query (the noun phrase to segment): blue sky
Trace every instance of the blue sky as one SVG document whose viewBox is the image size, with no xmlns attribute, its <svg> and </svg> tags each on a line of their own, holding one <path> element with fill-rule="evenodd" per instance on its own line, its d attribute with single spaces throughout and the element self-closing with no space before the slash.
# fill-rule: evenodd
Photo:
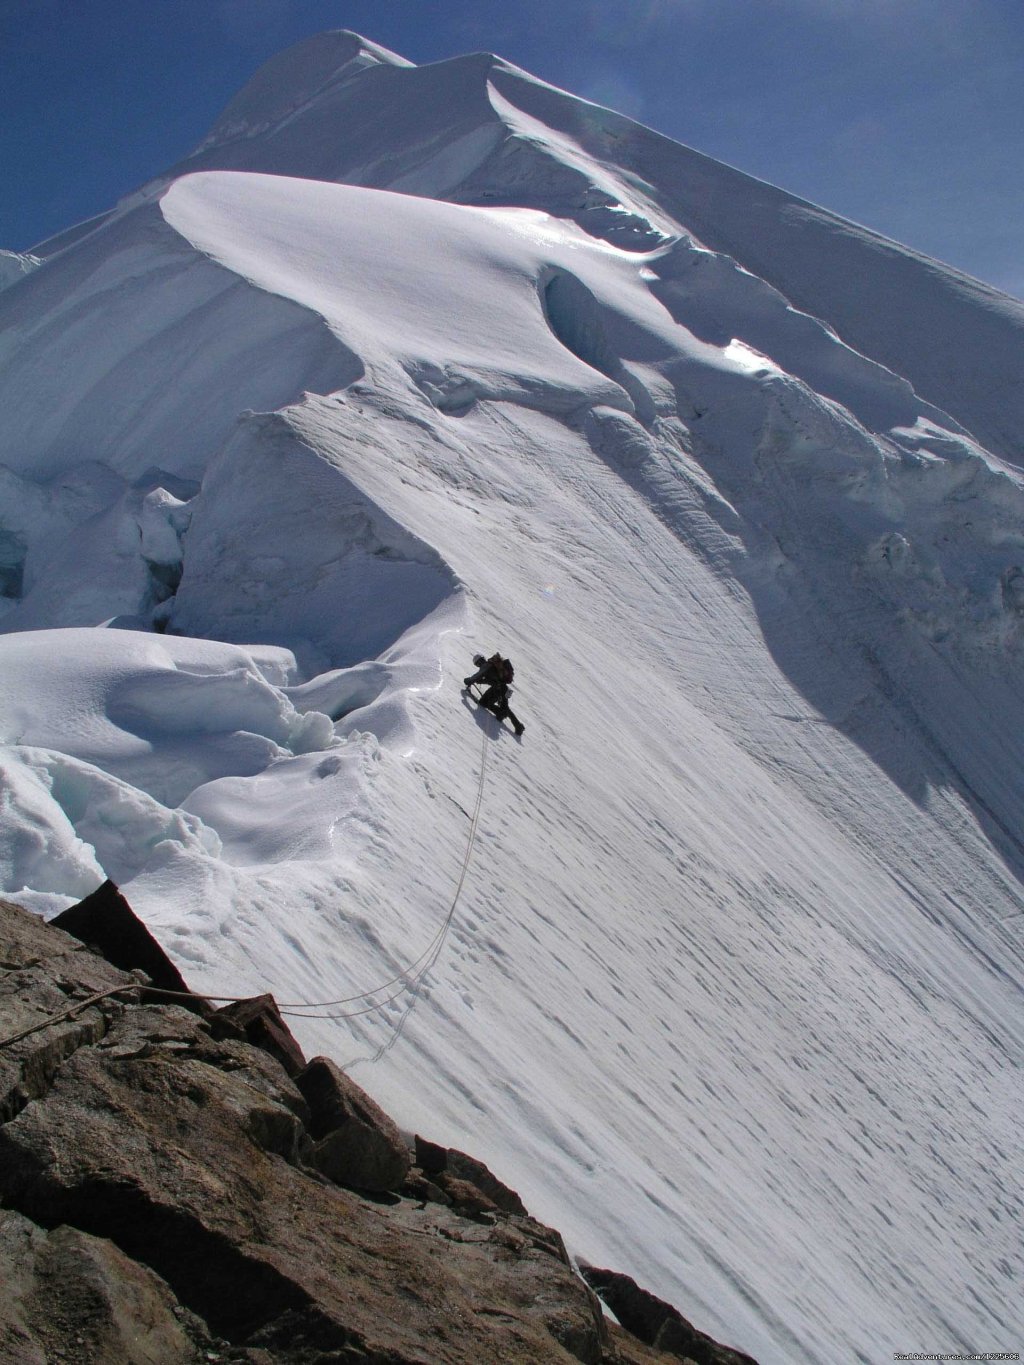
<svg viewBox="0 0 1024 1365">
<path fill-rule="evenodd" d="M 939 258 L 1019 296 L 1024 296 L 1024 0 L 434 0 L 0 0 L 0 246 L 23 250 L 73 222 L 92 215 L 191 149 L 253 69 L 287 44 L 325 28 L 352 28 L 420 64 L 486 48 L 571 91 L 606 103 L 685 143 Z"/>
</svg>

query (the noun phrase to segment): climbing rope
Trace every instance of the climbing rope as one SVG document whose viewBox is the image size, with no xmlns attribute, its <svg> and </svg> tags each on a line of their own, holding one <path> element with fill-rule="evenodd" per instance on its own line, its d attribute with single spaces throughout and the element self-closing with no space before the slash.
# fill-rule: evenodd
<svg viewBox="0 0 1024 1365">
<path fill-rule="evenodd" d="M 15 1043 L 34 1033 L 71 1018 L 79 1012 L 104 999 L 129 992 L 145 989 L 138 982 L 131 985 L 116 987 L 90 996 L 76 1003 L 68 1009 L 55 1016 L 50 1016 L 16 1034 L 0 1039 L 0 1048 Z"/>
<path fill-rule="evenodd" d="M 483 733 L 479 780 L 474 809 L 471 817 L 465 853 L 455 892 L 444 921 L 425 951 L 404 971 L 374 990 L 338 1000 L 301 1005 L 290 1003 L 278 1007 L 283 1014 L 298 1018 L 340 1019 L 358 1017 L 384 1007 L 414 989 L 435 964 L 448 933 L 461 895 L 474 849 L 485 786 L 488 747 L 488 736 L 485 729 Z M 302 1010 L 319 1010 L 367 998 L 399 982 L 403 983 L 400 989 L 383 1001 L 355 1011 L 336 1013 L 303 1013 Z"/>
<path fill-rule="evenodd" d="M 385 1008 L 404 995 L 414 991 L 437 961 L 451 925 L 464 885 L 474 849 L 485 787 L 489 735 L 483 730 L 479 780 L 464 856 L 454 895 L 442 925 L 422 954 L 394 977 L 372 989 L 349 997 L 317 1002 L 292 1002 L 278 1003 L 279 1012 L 290 1017 L 333 1020 L 357 1018 Z M 173 998 L 194 999 L 198 997 L 217 1002 L 236 1003 L 253 997 L 218 995 L 205 992 L 183 992 L 136 984 L 111 989 L 83 1000 L 57 1016 L 53 1016 L 14 1035 L 0 1040 L 0 1048 L 13 1043 L 38 1031 L 72 1017 L 81 1010 L 103 999 L 128 992 L 144 989 L 149 993 Z M 371 1003 L 357 1010 L 327 1013 L 306 1011 L 332 1010 L 337 1006 L 366 1000 L 399 983 L 401 987 L 385 999 Z M 404 1027 L 407 1011 L 387 1047 L 392 1046 Z M 29 966 L 35 965 L 44 959 L 35 959 Z M 377 1058 L 387 1049 L 382 1047 Z"/>
<path fill-rule="evenodd" d="M 410 990 L 419 983 L 436 962 L 452 919 L 463 885 L 475 842 L 476 830 L 482 804 L 488 746 L 486 729 L 482 737 L 481 770 L 476 803 L 472 818 L 467 848 L 460 877 L 449 913 L 440 933 L 436 938 L 436 946 L 427 962 L 410 985 Z M 395 1045 L 401 1036 L 418 999 L 418 994 L 412 993 L 408 1005 L 391 1034 L 371 1055 L 355 1057 L 344 1063 L 342 1069 L 347 1071 L 359 1063 L 376 1064 Z"/>
</svg>

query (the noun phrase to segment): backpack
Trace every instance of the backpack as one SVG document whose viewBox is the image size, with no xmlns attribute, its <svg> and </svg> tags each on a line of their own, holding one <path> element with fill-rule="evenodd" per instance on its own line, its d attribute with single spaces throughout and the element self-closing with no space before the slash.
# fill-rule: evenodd
<svg viewBox="0 0 1024 1365">
<path fill-rule="evenodd" d="M 485 663 L 489 667 L 491 676 L 495 681 L 507 685 L 511 683 L 514 677 L 514 670 L 511 661 L 497 653 L 485 661 L 481 656 L 474 656 L 474 662 L 479 662 L 482 667 Z"/>
</svg>

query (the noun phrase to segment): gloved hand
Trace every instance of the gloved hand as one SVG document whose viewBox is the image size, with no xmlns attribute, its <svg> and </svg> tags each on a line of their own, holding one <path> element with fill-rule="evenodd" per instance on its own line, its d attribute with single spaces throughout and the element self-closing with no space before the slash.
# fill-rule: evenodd
<svg viewBox="0 0 1024 1365">
<path fill-rule="evenodd" d="M 468 689 L 472 682 L 472 678 L 464 678 L 464 689 Z"/>
</svg>

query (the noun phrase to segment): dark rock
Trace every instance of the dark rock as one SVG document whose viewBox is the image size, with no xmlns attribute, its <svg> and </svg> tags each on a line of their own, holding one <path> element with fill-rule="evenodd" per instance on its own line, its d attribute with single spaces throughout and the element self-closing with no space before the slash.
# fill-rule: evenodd
<svg viewBox="0 0 1024 1365">
<path fill-rule="evenodd" d="M 149 1266 L 213 1333 L 275 1362 L 376 1361 L 390 1365 L 477 1365 L 482 1360 L 544 1365 L 576 1359 L 595 1365 L 601 1358 L 602 1327 L 583 1284 L 567 1268 L 530 1244 L 517 1259 L 478 1225 L 437 1204 L 420 1211 L 408 1199 L 386 1210 L 327 1184 L 319 1184 L 287 1161 L 296 1117 L 238 1078 L 155 1042 L 153 1029 L 132 1030 L 132 1011 L 109 1030 L 109 1048 L 82 1047 L 61 1067 L 49 1092 L 0 1129 L 0 1190 L 5 1203 L 47 1228 L 63 1222 L 116 1243 L 124 1255 Z M 157 1033 L 166 1035 L 173 1020 L 165 1009 Z M 137 1042 L 147 1043 L 151 1050 L 128 1056 Z"/>
<path fill-rule="evenodd" d="M 444 1182 L 436 1178 L 445 1173 L 455 1180 L 474 1185 L 490 1205 L 509 1213 L 527 1216 L 527 1211 L 519 1195 L 496 1177 L 484 1163 L 459 1150 L 446 1148 L 427 1140 L 416 1134 L 414 1140 L 416 1165 L 443 1187 Z"/>
<path fill-rule="evenodd" d="M 446 1170 L 455 1177 L 472 1184 L 494 1205 L 505 1212 L 527 1216 L 527 1210 L 519 1195 L 495 1176 L 484 1163 L 456 1149 L 449 1149 Z"/>
<path fill-rule="evenodd" d="M 606 1328 L 608 1339 L 601 1365 L 663 1365 L 675 1365 L 674 1358 L 642 1342 L 616 1323 L 606 1319 Z"/>
<path fill-rule="evenodd" d="M 47 1096 L 0 1129 L 0 1159 L 6 1199 L 43 1225 L 66 1220 L 97 1236 L 111 1237 L 127 1255 L 148 1263 L 221 1334 L 245 1336 L 281 1313 L 308 1308 L 312 1297 L 276 1264 L 277 1256 L 261 1243 L 269 1225 L 264 1208 L 279 1194 L 289 1207 L 295 1201 L 265 1145 L 279 1151 L 296 1131 L 296 1118 L 235 1078 L 175 1055 L 150 1055 L 128 1060 L 109 1059 L 98 1049 L 81 1049 L 61 1070 Z"/>
<path fill-rule="evenodd" d="M 425 1139 L 417 1134 L 414 1138 L 415 1162 L 428 1176 L 439 1174 L 447 1169 L 448 1149 Z"/>
<path fill-rule="evenodd" d="M 663 1324 L 671 1317 L 686 1321 L 671 1305 L 642 1289 L 629 1276 L 606 1269 L 597 1268 L 580 1262 L 580 1274 L 615 1314 L 622 1326 L 644 1342 L 653 1345 Z"/>
<path fill-rule="evenodd" d="M 504 1212 L 491 1196 L 487 1168 L 462 1154 L 421 1143 L 427 1161 L 445 1160 L 435 1176 L 409 1171 L 409 1153 L 389 1118 L 332 1064 L 317 1058 L 294 1084 L 281 1060 L 244 1039 L 243 1028 L 274 1018 L 273 1001 L 244 1002 L 254 1009 L 203 1019 L 177 1004 L 139 1004 L 132 978 L 20 908 L 0 904 L 0 1036 L 8 1038 L 38 1023 L 39 1030 L 1 1049 L 0 1194 L 0 1359 L 31 1365 L 107 1365 L 107 1361 L 177 1365 L 212 1359 L 239 1365 L 500 1365 L 652 1365 L 666 1355 L 605 1323 L 595 1296 L 568 1264 L 559 1233 L 522 1214 Z M 357 1196 L 331 1182 L 309 1162 L 356 1125 L 387 1134 L 405 1197 Z M 120 993 L 55 1024 L 70 1001 L 84 1002 L 109 989 Z M 463 1210 L 443 1202 L 442 1178 L 462 1201 Z M 745 1358 L 720 1353 L 714 1365 Z"/>
<path fill-rule="evenodd" d="M 224 1014 L 222 1010 L 216 1010 L 208 1020 L 211 1037 L 216 1040 L 230 1040 L 249 1045 L 244 1027 Z"/>
<path fill-rule="evenodd" d="M 447 1172 L 440 1172 L 437 1177 L 437 1184 L 456 1208 L 461 1212 L 473 1217 L 497 1212 L 497 1206 L 480 1191 L 477 1186 L 468 1181 L 461 1180 Z"/>
<path fill-rule="evenodd" d="M 209 1341 L 196 1319 L 182 1313 L 167 1285 L 149 1269 L 125 1256 L 113 1243 L 64 1225 L 48 1232 L 14 1211 L 0 1209 L 0 1359 L 25 1365 L 53 1365 L 60 1360 L 83 1365 L 161 1365 L 165 1362 L 187 1365 L 207 1358 L 200 1348 Z"/>
<path fill-rule="evenodd" d="M 9 1039 L 31 1028 L 29 1035 L 0 1049 L 0 1123 L 14 1117 L 27 1103 L 45 1094 L 59 1066 L 81 1046 L 97 1042 L 105 1035 L 110 1019 L 123 1012 L 137 984 L 133 978 L 86 950 L 75 939 L 46 925 L 39 917 L 10 902 L 0 901 L 0 955 L 5 973 L 0 982 L 0 1038 Z M 79 1002 L 119 987 L 132 988 L 123 995 L 100 1000 L 68 1018 L 60 1018 Z"/>
<path fill-rule="evenodd" d="M 632 1278 L 621 1273 L 591 1266 L 581 1262 L 579 1268 L 582 1276 L 614 1313 L 623 1327 L 643 1342 L 663 1352 L 696 1365 L 757 1365 L 752 1357 L 721 1345 L 697 1329 L 673 1306 L 638 1286 Z"/>
<path fill-rule="evenodd" d="M 308 1104 L 280 1062 L 268 1052 L 232 1038 L 220 1039 L 200 1037 L 191 1049 L 189 1055 L 194 1059 L 235 1075 L 247 1084 L 290 1110 L 308 1130 L 310 1115 Z"/>
<path fill-rule="evenodd" d="M 432 1202 L 448 1206 L 451 1202 L 449 1196 L 420 1170 L 414 1167 L 409 1173 L 402 1185 L 399 1192 L 406 1197 L 419 1200 L 423 1203 Z"/>
<path fill-rule="evenodd" d="M 14 971 L 31 967 L 45 961 L 53 961 L 66 955 L 83 952 L 81 943 L 63 933 L 54 933 L 52 923 L 48 925 L 37 915 L 12 902 L 0 899 L 0 971 Z"/>
<path fill-rule="evenodd" d="M 420 1212 L 406 1202 L 392 1213 L 393 1220 L 412 1229 L 430 1229 L 434 1234 L 422 1247 L 427 1255 L 443 1264 L 465 1289 L 478 1320 L 485 1317 L 500 1325 L 502 1349 L 494 1356 L 481 1355 L 480 1361 L 507 1362 L 511 1365 L 530 1359 L 531 1339 L 528 1323 L 542 1326 L 548 1340 L 546 1362 L 582 1361 L 589 1365 L 620 1365 L 618 1356 L 606 1357 L 607 1327 L 595 1296 L 567 1265 L 551 1256 L 533 1235 L 532 1220 L 497 1214 L 493 1227 L 466 1221 L 456 1209 L 433 1205 Z M 425 1353 L 431 1363 L 447 1359 L 442 1353 Z"/>
<path fill-rule="evenodd" d="M 148 976 L 152 985 L 166 991 L 179 992 L 188 998 L 179 1002 L 198 1012 L 209 1012 L 211 1006 L 190 991 L 181 974 L 112 881 L 107 880 L 97 890 L 80 902 L 57 915 L 51 924 L 98 951 L 109 963 L 125 971 L 141 970 Z"/>
<path fill-rule="evenodd" d="M 271 994 L 265 994 L 226 1005 L 215 1013 L 215 1019 L 222 1019 L 241 1029 L 249 1043 L 268 1052 L 280 1062 L 290 1077 L 295 1078 L 307 1065 L 300 1047 L 285 1023 Z"/>
<path fill-rule="evenodd" d="M 561 1261 L 565 1266 L 570 1266 L 571 1262 L 561 1235 L 557 1230 L 541 1223 L 528 1215 L 516 1218 L 515 1225 L 525 1234 L 532 1245 Z"/>
<path fill-rule="evenodd" d="M 309 1131 L 316 1143 L 312 1159 L 317 1169 L 336 1183 L 350 1188 L 378 1192 L 398 1190 L 403 1183 L 411 1166 L 410 1153 L 395 1124 L 365 1092 L 329 1059 L 318 1056 L 294 1079 L 309 1107 L 311 1117 Z"/>
</svg>

